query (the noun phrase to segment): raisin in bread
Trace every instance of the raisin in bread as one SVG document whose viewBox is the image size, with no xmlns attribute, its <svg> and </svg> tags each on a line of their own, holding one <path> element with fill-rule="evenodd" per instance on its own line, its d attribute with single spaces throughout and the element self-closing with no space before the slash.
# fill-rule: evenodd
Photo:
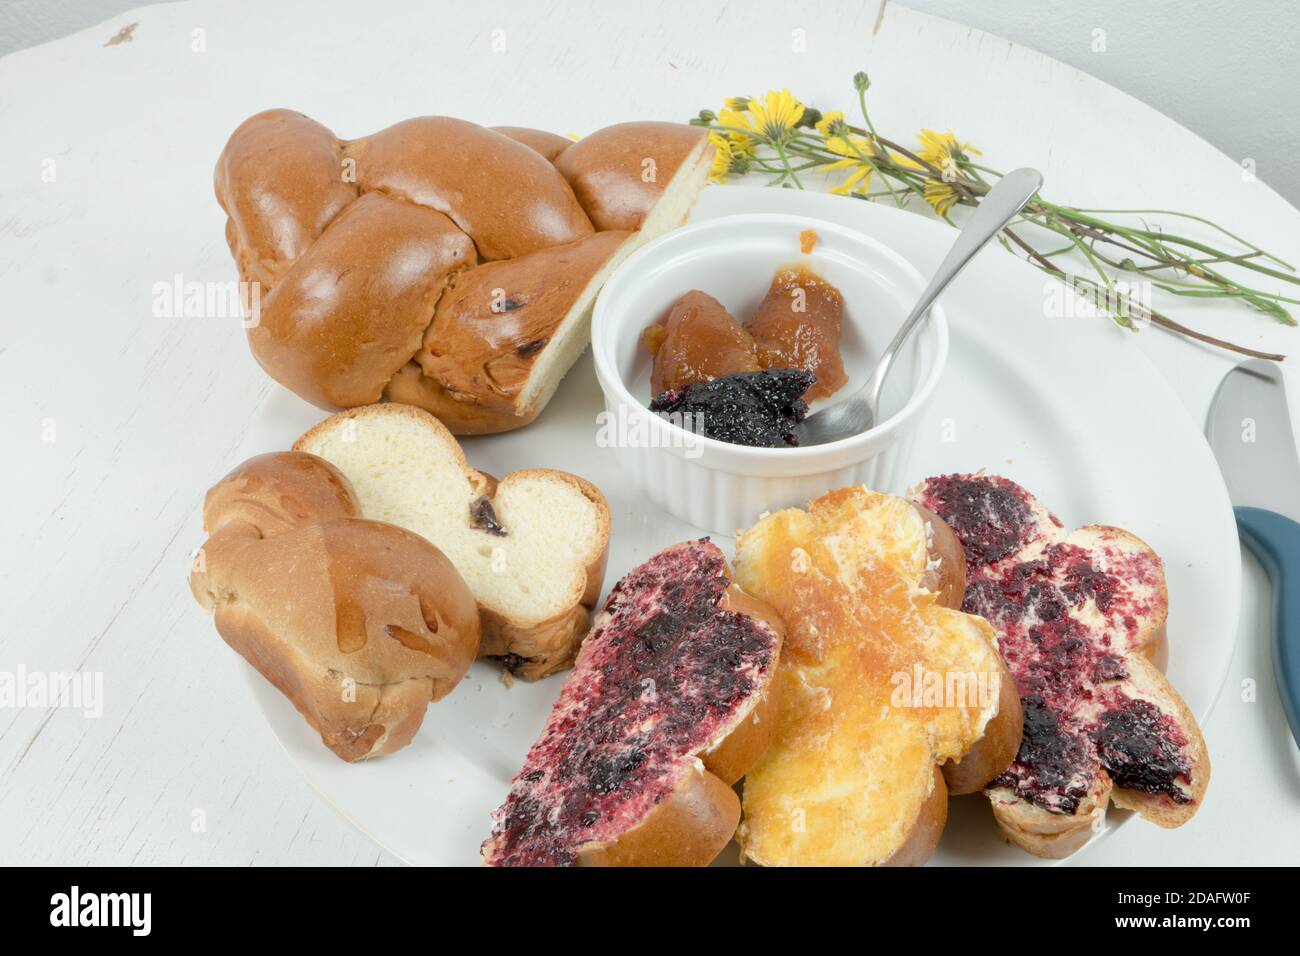
<svg viewBox="0 0 1300 956">
<path fill-rule="evenodd" d="M 346 476 L 355 490 L 362 515 L 413 531 L 439 546 L 466 580 L 478 603 L 484 625 L 480 654 L 497 659 L 513 674 L 532 681 L 570 665 L 588 626 L 590 612 L 600 596 L 611 518 L 604 497 L 593 485 L 569 473 L 547 469 L 519 470 L 497 480 L 470 467 L 458 443 L 443 424 L 425 410 L 389 403 L 348 410 L 326 419 L 302 436 L 293 448 L 325 458 Z"/>
<path fill-rule="evenodd" d="M 907 501 L 858 486 L 831 492 L 802 509 L 786 509 L 767 516 L 737 538 L 736 574 L 741 586 L 777 609 L 789 629 L 778 674 L 779 717 L 774 743 L 745 779 L 740 844 L 744 857 L 764 865 L 869 865 L 922 863 L 933 853 L 946 821 L 948 793 L 975 792 L 1007 768 L 1019 745 L 1021 718 L 1014 686 L 999 657 L 993 630 L 984 620 L 957 610 L 963 589 L 962 552 L 942 522 Z"/>
<path fill-rule="evenodd" d="M 1005 478 L 983 475 L 949 475 L 929 479 L 912 492 L 915 499 L 947 521 L 964 547 L 968 571 L 964 610 L 984 616 L 998 631 L 1001 651 L 1017 683 L 1024 714 L 1024 738 L 1015 763 L 986 789 L 1006 838 L 1034 855 L 1057 858 L 1074 852 L 1102 827 L 1108 801 L 1132 810 L 1164 827 L 1180 826 L 1198 810 L 1210 778 L 1210 762 L 1196 721 L 1154 661 L 1163 661 L 1168 603 L 1162 560 L 1135 535 L 1114 527 L 1094 525 L 1067 532 L 1059 520 L 1022 487 Z"/>
<path fill-rule="evenodd" d="M 632 571 L 615 586 L 583 647 L 538 741 L 533 745 L 502 806 L 493 815 L 493 830 L 483 847 L 484 863 L 495 866 L 560 865 L 707 865 L 733 837 L 741 810 L 732 786 L 763 753 L 774 729 L 772 683 L 782 639 L 782 622 L 772 610 L 736 586 L 721 551 L 705 539 L 669 547 Z"/>
</svg>

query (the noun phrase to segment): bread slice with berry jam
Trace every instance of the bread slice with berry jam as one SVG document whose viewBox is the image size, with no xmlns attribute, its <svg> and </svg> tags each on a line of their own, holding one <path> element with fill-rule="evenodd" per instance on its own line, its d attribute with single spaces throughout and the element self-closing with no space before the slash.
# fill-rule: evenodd
<svg viewBox="0 0 1300 956">
<path fill-rule="evenodd" d="M 538 741 L 533 745 L 502 806 L 492 815 L 493 831 L 483 846 L 483 862 L 493 866 L 702 866 L 710 863 L 734 836 L 741 812 L 733 786 L 765 752 L 775 727 L 773 681 L 785 627 L 773 609 L 740 590 L 720 549 L 704 539 L 672 546 L 633 570 L 614 587 L 584 644 Z"/>
<path fill-rule="evenodd" d="M 986 789 L 998 822 L 1008 840 L 1037 856 L 1059 858 L 1074 852 L 1102 828 L 1108 803 L 1131 809 L 1163 827 L 1183 825 L 1199 808 L 1209 781 L 1210 764 L 1203 737 L 1190 711 L 1162 673 L 1168 600 L 1162 560 L 1145 542 L 1123 529 L 1095 524 L 1067 532 L 1060 521 L 1025 489 L 1003 477 L 976 474 L 934 477 L 913 490 L 913 499 L 945 520 L 963 545 L 968 572 L 963 610 L 984 616 L 998 632 L 1000 650 L 1016 682 L 1024 717 L 1023 739 L 1015 762 Z"/>
</svg>

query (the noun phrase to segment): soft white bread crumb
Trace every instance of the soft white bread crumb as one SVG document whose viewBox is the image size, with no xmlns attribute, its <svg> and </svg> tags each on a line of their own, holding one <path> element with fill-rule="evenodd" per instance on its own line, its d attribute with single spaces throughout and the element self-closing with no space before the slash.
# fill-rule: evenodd
<svg viewBox="0 0 1300 956">
<path fill-rule="evenodd" d="M 303 436 L 294 447 L 328 460 L 352 482 L 363 516 L 401 526 L 430 540 L 450 559 L 474 593 L 480 607 L 516 630 L 568 619 L 583 605 L 595 604 L 609 531 L 609 512 L 602 495 L 594 486 L 568 473 L 544 469 L 512 472 L 499 482 L 470 468 L 455 438 L 432 415 L 407 405 L 385 404 L 352 409 L 329 418 Z M 486 496 L 503 534 L 495 534 L 471 520 L 471 508 Z M 488 642 L 484 653 L 503 653 Z M 585 632 L 586 614 L 580 614 L 580 629 Z"/>
</svg>

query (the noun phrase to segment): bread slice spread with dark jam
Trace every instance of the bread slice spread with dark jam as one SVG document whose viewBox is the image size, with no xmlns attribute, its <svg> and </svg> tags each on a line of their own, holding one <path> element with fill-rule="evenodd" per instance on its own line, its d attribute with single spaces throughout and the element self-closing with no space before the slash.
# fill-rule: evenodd
<svg viewBox="0 0 1300 956">
<path fill-rule="evenodd" d="M 538 741 L 532 747 L 503 804 L 493 815 L 493 831 L 483 847 L 484 863 L 495 866 L 608 865 L 706 865 L 732 838 L 740 817 L 739 802 L 731 787 L 765 751 L 775 725 L 770 694 L 784 625 L 773 610 L 737 587 L 721 551 L 705 538 L 667 548 L 628 574 L 615 586 L 589 634 Z"/>
<path fill-rule="evenodd" d="M 1109 800 L 1168 828 L 1187 822 L 1200 806 L 1210 775 L 1209 757 L 1196 721 L 1155 662 L 1163 662 L 1168 601 L 1162 560 L 1149 546 L 1128 531 L 1094 524 L 1068 533 L 1058 519 L 1022 487 L 1000 476 L 957 474 L 927 479 L 912 495 L 919 504 L 939 515 L 953 530 L 966 552 L 967 580 L 963 610 L 986 618 L 998 632 L 999 646 L 1021 696 L 1025 727 L 1020 750 L 1011 767 L 985 789 L 1006 837 L 1037 856 L 1061 857 L 1083 845 L 1100 826 Z"/>
</svg>

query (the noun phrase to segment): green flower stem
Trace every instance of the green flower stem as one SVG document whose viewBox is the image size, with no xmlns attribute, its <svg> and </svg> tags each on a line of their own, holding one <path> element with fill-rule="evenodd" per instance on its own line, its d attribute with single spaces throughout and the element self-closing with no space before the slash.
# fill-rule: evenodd
<svg viewBox="0 0 1300 956">
<path fill-rule="evenodd" d="M 1135 240 L 1147 245 L 1148 249 L 1137 249 L 1101 233 L 1091 226 L 1085 227 L 1076 226 L 1071 231 L 1084 231 L 1095 240 L 1143 254 L 1158 261 L 1156 266 L 1141 267 L 1109 258 L 1096 251 L 1095 246 L 1090 247 L 1094 255 L 1107 265 L 1119 271 L 1144 274 L 1153 269 L 1167 268 L 1183 271 L 1217 287 L 1210 290 L 1192 283 L 1161 277 L 1151 280 L 1160 288 L 1173 294 L 1206 298 L 1238 298 L 1255 308 L 1268 314 L 1284 324 L 1295 325 L 1295 319 L 1275 303 L 1282 302 L 1300 305 L 1300 300 L 1237 283 L 1216 271 L 1203 268 L 1207 263 L 1226 262 L 1250 267 L 1243 260 L 1262 253 L 1257 251 L 1244 256 L 1221 254 L 1209 259 L 1197 260 L 1177 255 L 1161 254 L 1162 247 L 1147 236 L 1134 236 Z M 1044 222 L 1029 219 L 1046 228 L 1052 228 Z"/>
<path fill-rule="evenodd" d="M 1238 256 L 1224 255 L 1212 258 L 1188 260 L 1193 264 L 1198 265 L 1221 263 L 1240 263 L 1241 261 L 1266 254 L 1256 251 Z M 1179 262 L 1161 262 L 1154 265 L 1138 267 L 1132 271 L 1145 272 L 1169 268 L 1178 269 L 1183 267 Z"/>
<path fill-rule="evenodd" d="M 784 145 L 779 139 L 775 144 L 775 148 L 781 159 L 785 169 L 785 175 L 795 183 L 796 187 L 802 190 L 803 187 L 797 176 L 792 169 L 785 151 Z"/>
<path fill-rule="evenodd" d="M 866 93 L 866 88 L 858 89 L 858 96 L 860 109 L 866 128 L 864 135 L 868 131 L 872 139 L 879 141 L 878 135 L 870 118 L 865 99 Z"/>
<path fill-rule="evenodd" d="M 1165 247 L 1171 244 L 1180 245 L 1210 255 L 1222 254 L 1220 250 L 1196 240 L 1175 234 L 1147 229 L 1139 229 L 1097 219 L 1070 207 L 1057 206 L 1040 199 L 1038 200 L 1044 207 L 1083 223 L 1131 237 L 1142 236 L 1155 241 Z M 1246 263 L 1242 266 L 1257 272 L 1295 284 L 1300 284 L 1300 276 L 1276 270 L 1257 264 Z M 1250 249 L 1256 248 L 1243 242 Z"/>
<path fill-rule="evenodd" d="M 1273 261 L 1282 267 L 1295 272 L 1295 267 L 1289 263 L 1255 245 L 1208 219 L 1192 214 L 1170 210 L 1152 209 L 1093 209 L 1075 209 L 1080 213 L 1151 215 L 1168 215 L 1187 219 L 1206 225 L 1259 254 Z"/>
<path fill-rule="evenodd" d="M 1175 332 L 1216 347 L 1267 360 L 1282 361 L 1286 356 L 1274 353 L 1268 353 L 1231 343 L 1184 326 L 1153 309 L 1138 306 L 1133 309 L 1141 319 Z M 1075 289 L 1085 288 L 1090 291 L 1094 304 L 1104 308 L 1104 299 L 1098 300 L 1101 291 L 1092 280 L 1067 273 L 1050 260 L 1045 259 L 1030 245 L 1009 228 L 1002 232 L 1023 250 L 1030 259 L 1036 261 L 1044 270 L 1062 280 Z"/>
</svg>

